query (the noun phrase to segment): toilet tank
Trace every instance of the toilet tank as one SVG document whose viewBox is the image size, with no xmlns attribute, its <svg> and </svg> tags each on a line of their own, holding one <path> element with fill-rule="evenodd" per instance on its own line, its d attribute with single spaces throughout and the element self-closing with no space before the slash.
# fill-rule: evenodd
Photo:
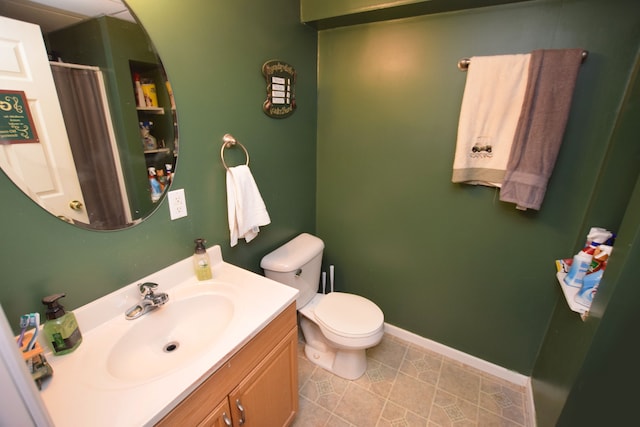
<svg viewBox="0 0 640 427">
<path fill-rule="evenodd" d="M 263 257 L 260 266 L 264 271 L 266 277 L 300 290 L 296 301 L 297 309 L 305 306 L 318 291 L 323 250 L 325 245 L 322 240 L 308 233 L 303 233 Z"/>
</svg>

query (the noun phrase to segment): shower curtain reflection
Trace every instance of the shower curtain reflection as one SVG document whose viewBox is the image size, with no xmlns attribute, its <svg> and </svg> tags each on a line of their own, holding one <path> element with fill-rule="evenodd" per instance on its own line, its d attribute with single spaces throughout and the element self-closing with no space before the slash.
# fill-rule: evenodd
<svg viewBox="0 0 640 427">
<path fill-rule="evenodd" d="M 106 230 L 117 229 L 132 225 L 116 143 L 111 123 L 101 71 L 96 67 L 77 66 L 52 62 L 51 67 L 80 184 L 90 222 L 90 229 Z M 75 224 L 82 226 L 86 224 Z"/>
</svg>

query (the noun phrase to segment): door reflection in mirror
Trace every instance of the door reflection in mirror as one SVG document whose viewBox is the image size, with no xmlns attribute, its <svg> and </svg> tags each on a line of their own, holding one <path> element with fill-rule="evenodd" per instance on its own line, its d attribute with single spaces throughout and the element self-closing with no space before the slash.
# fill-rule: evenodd
<svg viewBox="0 0 640 427">
<path fill-rule="evenodd" d="M 68 135 L 70 145 L 80 183 L 91 228 L 103 230 L 123 228 L 131 224 L 131 219 L 116 142 L 111 123 L 110 115 L 103 78 L 100 69 L 96 67 L 75 66 L 67 64 L 51 62 L 52 72 Z"/>
</svg>

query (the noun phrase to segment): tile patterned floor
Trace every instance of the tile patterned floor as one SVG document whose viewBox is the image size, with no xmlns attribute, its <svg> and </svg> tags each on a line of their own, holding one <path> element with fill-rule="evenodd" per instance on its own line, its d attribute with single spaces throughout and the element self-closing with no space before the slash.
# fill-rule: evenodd
<svg viewBox="0 0 640 427">
<path fill-rule="evenodd" d="M 386 334 L 381 344 L 367 352 L 368 366 L 366 373 L 356 381 L 349 381 L 336 376 L 311 363 L 304 354 L 302 341 L 298 347 L 300 408 L 293 427 L 367 427 L 460 426 L 532 427 L 529 422 L 526 388 L 501 379 Z"/>
</svg>

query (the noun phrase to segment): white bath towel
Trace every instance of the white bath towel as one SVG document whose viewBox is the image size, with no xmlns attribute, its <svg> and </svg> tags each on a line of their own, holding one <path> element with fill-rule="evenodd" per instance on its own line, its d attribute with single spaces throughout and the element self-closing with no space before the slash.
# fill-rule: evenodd
<svg viewBox="0 0 640 427">
<path fill-rule="evenodd" d="M 500 187 L 504 177 L 524 97 L 527 82 L 530 54 L 516 54 L 514 55 L 480 56 L 471 58 L 462 102 L 458 128 L 457 142 L 451 182 Z"/>
<path fill-rule="evenodd" d="M 259 227 L 270 224 L 270 218 L 263 200 L 254 179 L 248 166 L 243 165 L 228 168 L 226 177 L 228 213 L 228 218 L 230 233 L 230 247 L 236 246 L 238 239 L 244 239 L 248 243 L 256 237 L 259 231 Z"/>
</svg>

